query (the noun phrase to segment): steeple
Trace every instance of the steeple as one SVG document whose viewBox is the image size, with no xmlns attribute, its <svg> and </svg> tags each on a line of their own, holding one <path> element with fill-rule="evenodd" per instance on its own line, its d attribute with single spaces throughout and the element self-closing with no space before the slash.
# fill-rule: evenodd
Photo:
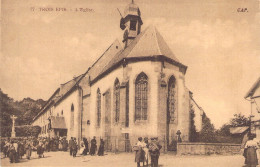
<svg viewBox="0 0 260 167">
<path fill-rule="evenodd" d="M 138 6 L 135 4 L 133 0 L 132 1 L 132 2 L 126 6 L 125 10 L 124 11 L 124 15 L 121 19 L 120 23 L 120 27 L 122 30 L 126 30 L 124 32 L 123 38 L 123 42 L 125 43 L 125 49 L 129 44 L 130 42 L 134 40 L 137 35 L 140 34 L 141 30 L 141 26 L 143 23 L 141 17 L 141 13 Z"/>
</svg>

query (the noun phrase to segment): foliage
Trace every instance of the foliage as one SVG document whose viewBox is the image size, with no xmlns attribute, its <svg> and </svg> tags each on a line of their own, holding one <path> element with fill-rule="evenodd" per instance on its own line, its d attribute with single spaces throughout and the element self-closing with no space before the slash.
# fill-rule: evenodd
<svg viewBox="0 0 260 167">
<path fill-rule="evenodd" d="M 242 115 L 241 113 L 237 114 L 234 114 L 234 119 L 233 117 L 230 121 L 230 125 L 234 127 L 241 126 L 249 126 L 250 124 L 250 118 L 245 116 L 246 115 Z"/>
<path fill-rule="evenodd" d="M 199 141 L 199 135 L 196 131 L 195 120 L 194 122 L 195 114 L 194 108 L 192 104 L 190 104 L 190 129 L 189 133 L 190 131 L 189 140 L 191 142 L 195 142 Z"/>
<path fill-rule="evenodd" d="M 41 132 L 41 128 L 38 126 L 23 126 L 19 127 L 16 127 L 15 129 L 17 138 L 18 137 L 24 137 L 29 136 L 38 137 L 39 133 Z"/>
<path fill-rule="evenodd" d="M 240 113 L 238 114 L 234 114 L 234 116 L 230 121 L 229 123 L 223 125 L 220 129 L 216 131 L 216 142 L 229 143 L 235 143 L 240 144 L 242 142 L 243 136 L 245 134 L 240 134 L 232 135 L 230 132 L 230 128 L 234 127 L 243 126 L 249 126 L 250 124 L 250 118 L 245 116 Z"/>
<path fill-rule="evenodd" d="M 12 124 L 11 115 L 15 115 L 17 118 L 15 122 L 15 125 L 29 125 L 34 117 L 37 115 L 41 108 L 45 103 L 45 101 L 41 99 L 37 100 L 36 101 L 30 98 L 24 98 L 23 100 L 19 101 L 15 101 L 6 94 L 2 92 L 1 88 L 0 91 L 0 136 L 4 136 L 7 137 L 11 135 L 11 130 Z"/>
<path fill-rule="evenodd" d="M 203 113 L 202 120 L 202 129 L 199 136 L 199 141 L 202 142 L 211 143 L 216 142 L 216 138 L 214 125 L 212 124 L 210 119 L 207 117 L 205 113 Z"/>
</svg>

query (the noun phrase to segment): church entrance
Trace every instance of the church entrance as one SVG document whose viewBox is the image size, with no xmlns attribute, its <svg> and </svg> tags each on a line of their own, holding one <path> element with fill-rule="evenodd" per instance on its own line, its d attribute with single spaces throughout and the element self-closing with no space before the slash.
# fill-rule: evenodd
<svg viewBox="0 0 260 167">
<path fill-rule="evenodd" d="M 108 151 L 112 151 L 111 134 L 111 96 L 110 91 L 108 91 L 104 94 L 105 102 L 105 107 L 104 105 L 105 113 L 105 150 Z"/>
</svg>

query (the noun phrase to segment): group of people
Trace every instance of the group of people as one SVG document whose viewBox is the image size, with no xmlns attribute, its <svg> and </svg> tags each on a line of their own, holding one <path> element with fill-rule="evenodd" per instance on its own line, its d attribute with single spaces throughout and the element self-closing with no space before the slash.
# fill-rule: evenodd
<svg viewBox="0 0 260 167">
<path fill-rule="evenodd" d="M 89 148 L 89 144 L 87 138 L 83 138 L 83 139 L 80 143 L 80 145 L 77 144 L 76 138 L 72 137 L 71 138 L 69 141 L 69 145 L 70 155 L 74 157 L 76 157 L 78 150 L 80 155 L 87 155 L 88 153 L 92 156 L 96 154 L 97 146 L 97 144 L 96 137 L 94 136 L 90 143 L 90 150 Z M 102 156 L 104 155 L 104 143 L 103 139 L 100 139 L 100 143 L 97 155 Z"/>
<path fill-rule="evenodd" d="M 23 158 L 23 157 L 25 154 L 28 161 L 31 157 L 32 152 L 34 149 L 37 153 L 39 158 L 44 157 L 44 145 L 42 140 L 38 140 L 34 138 L 21 138 L 13 139 L 7 138 L 9 139 L 2 139 L 1 142 L 1 151 L 3 152 L 4 158 L 8 158 L 7 157 L 10 159 L 10 163 L 15 163 L 19 162 L 19 160 Z"/>
<path fill-rule="evenodd" d="M 4 139 L 2 137 L 1 142 L 1 152 L 3 152 L 4 158 L 10 158 L 10 163 L 15 163 L 19 162 L 19 159 L 22 159 L 25 154 L 28 161 L 31 157 L 33 151 L 37 152 L 38 158 L 43 158 L 44 156 L 44 152 L 47 151 L 47 152 L 54 151 L 68 151 L 68 148 L 71 156 L 76 157 L 76 156 L 79 150 L 80 155 L 87 155 L 88 153 L 92 156 L 96 154 L 97 148 L 97 144 L 96 137 L 94 136 L 90 143 L 90 150 L 89 148 L 89 144 L 87 139 L 85 138 L 84 137 L 78 146 L 77 141 L 75 137 L 70 137 L 72 138 L 68 141 L 65 137 L 56 137 L 52 138 L 42 137 L 37 138 L 31 137 L 18 138 L 12 139 L 8 138 Z M 104 155 L 104 143 L 103 139 L 100 139 L 100 143 L 97 155 L 102 156 Z"/>
<path fill-rule="evenodd" d="M 140 163 L 143 162 L 143 166 L 145 166 L 145 162 L 148 167 L 149 160 L 149 156 L 151 160 L 151 167 L 158 167 L 158 162 L 160 154 L 160 150 L 162 147 L 159 143 L 157 137 L 153 137 L 149 140 L 146 136 L 144 139 L 141 137 L 140 138 L 139 136 L 137 144 L 133 146 L 133 151 L 135 151 L 136 152 L 135 157 L 135 162 L 137 163 L 137 167 L 140 167 Z"/>
</svg>

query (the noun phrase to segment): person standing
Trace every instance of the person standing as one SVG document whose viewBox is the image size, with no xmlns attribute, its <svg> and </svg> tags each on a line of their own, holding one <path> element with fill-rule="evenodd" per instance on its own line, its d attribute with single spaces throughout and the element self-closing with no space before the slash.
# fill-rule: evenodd
<svg viewBox="0 0 260 167">
<path fill-rule="evenodd" d="M 11 143 L 9 147 L 9 155 L 10 163 L 12 163 L 16 162 L 16 153 L 14 143 L 14 141 L 11 141 Z"/>
<path fill-rule="evenodd" d="M 158 161 L 160 154 L 160 150 L 162 147 L 158 142 L 157 140 L 159 139 L 155 137 L 156 138 L 151 138 L 151 143 L 149 145 L 149 150 L 151 158 L 151 167 L 158 167 Z"/>
<path fill-rule="evenodd" d="M 32 150 L 32 145 L 30 141 L 28 140 L 27 139 L 25 147 L 26 153 L 26 158 L 29 160 L 31 156 Z"/>
<path fill-rule="evenodd" d="M 22 159 L 22 157 L 23 157 L 25 153 L 24 149 L 24 145 L 23 141 L 19 141 L 18 146 L 18 154 L 20 159 Z"/>
<path fill-rule="evenodd" d="M 95 155 L 96 149 L 97 147 L 96 138 L 95 135 L 91 141 L 90 154 L 91 156 Z"/>
<path fill-rule="evenodd" d="M 43 144 L 44 143 L 40 142 L 39 143 L 37 146 L 37 153 L 39 158 L 40 158 L 44 157 L 44 153 L 43 155 L 44 151 Z"/>
<path fill-rule="evenodd" d="M 257 150 L 259 148 L 257 144 L 253 139 L 256 137 L 252 135 L 250 135 L 249 138 L 250 139 L 246 142 L 244 151 L 245 163 L 248 167 L 256 167 L 258 165 Z"/>
<path fill-rule="evenodd" d="M 5 141 L 4 150 L 3 149 L 4 155 L 4 157 L 8 157 L 9 155 L 9 150 L 11 143 L 9 141 Z"/>
<path fill-rule="evenodd" d="M 18 162 L 19 158 L 18 151 L 18 141 L 16 140 L 13 144 L 13 145 L 15 149 L 14 158 L 15 158 L 15 162 Z"/>
<path fill-rule="evenodd" d="M 147 137 L 145 137 L 144 140 L 144 145 L 143 149 L 145 153 L 144 163 L 145 161 L 147 166 L 148 166 L 149 158 L 149 142 Z"/>
<path fill-rule="evenodd" d="M 72 136 L 70 140 L 69 141 L 69 145 L 68 143 L 70 154 L 71 157 L 72 155 L 72 147 L 74 140 L 73 142 L 73 138 Z"/>
<path fill-rule="evenodd" d="M 72 153 L 73 157 L 76 157 L 78 146 L 76 140 L 76 138 L 74 138 L 72 144 Z"/>
<path fill-rule="evenodd" d="M 98 152 L 98 156 L 104 156 L 104 143 L 103 139 L 100 139 L 100 144 Z"/>
<path fill-rule="evenodd" d="M 81 141 L 80 144 L 80 148 L 79 153 L 80 155 L 84 155 L 85 145 L 84 146 L 84 141 Z"/>
<path fill-rule="evenodd" d="M 85 150 L 83 151 L 83 155 L 87 155 L 87 154 L 89 151 L 88 140 L 85 138 L 83 138 L 83 141 L 85 146 Z"/>
<path fill-rule="evenodd" d="M 62 151 L 62 147 L 63 149 L 62 144 L 62 139 L 60 137 L 58 147 L 59 152 L 60 151 Z"/>
<path fill-rule="evenodd" d="M 145 153 L 143 149 L 144 145 L 144 143 L 142 141 L 142 137 L 140 137 L 139 136 L 138 141 L 134 147 L 133 146 L 133 151 L 137 152 L 135 154 L 135 162 L 137 163 L 137 167 L 140 167 L 140 162 L 141 162 L 145 163 L 144 162 Z"/>
</svg>

